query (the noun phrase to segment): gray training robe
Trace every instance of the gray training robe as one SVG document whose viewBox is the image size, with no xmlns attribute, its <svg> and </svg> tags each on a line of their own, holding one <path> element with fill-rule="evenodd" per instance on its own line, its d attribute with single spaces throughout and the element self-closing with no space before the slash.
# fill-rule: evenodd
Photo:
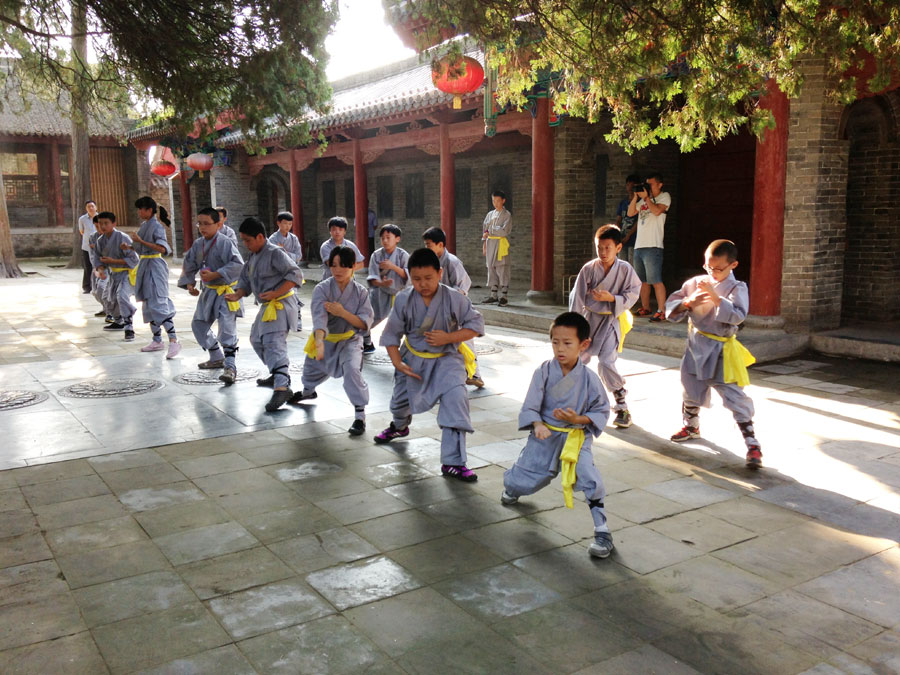
<svg viewBox="0 0 900 675">
<path fill-rule="evenodd" d="M 135 286 L 135 299 L 142 302 L 142 317 L 145 322 L 151 322 L 159 326 L 166 320 L 174 317 L 175 307 L 169 296 L 169 279 L 168 266 L 163 256 L 158 258 L 140 258 Z M 142 223 L 137 234 L 141 239 L 157 245 L 163 246 L 166 250 L 160 255 L 165 256 L 172 254 L 167 240 L 165 228 L 155 215 Z M 159 253 L 142 244 L 134 243 L 135 252 L 140 256 L 153 255 Z"/>
<path fill-rule="evenodd" d="M 408 282 L 408 271 L 406 280 L 393 270 L 385 271 L 380 269 L 379 264 L 384 261 L 389 261 L 406 271 L 409 255 L 403 248 L 396 247 L 391 254 L 387 254 L 383 247 L 378 249 L 370 257 L 368 280 L 391 280 L 393 284 L 383 287 L 372 287 L 370 293 L 370 299 L 374 312 L 374 319 L 373 326 L 377 325 L 389 315 L 395 296 L 405 288 Z"/>
<path fill-rule="evenodd" d="M 136 311 L 136 306 L 132 301 L 134 290 L 127 271 L 117 272 L 111 272 L 109 266 L 99 260 L 104 257 L 116 259 L 123 259 L 125 263 L 124 267 L 133 268 L 137 265 L 139 260 L 138 255 L 133 249 L 122 250 L 121 244 L 132 246 L 133 242 L 128 235 L 114 228 L 109 236 L 102 235 L 97 238 L 95 245 L 90 254 L 94 268 L 103 267 L 107 270 L 108 278 L 106 300 L 111 313 L 117 320 L 121 319 L 127 326 L 131 326 L 133 316 Z"/>
<path fill-rule="evenodd" d="M 331 237 L 320 246 L 320 257 L 322 261 L 323 274 L 322 279 L 324 280 L 332 276 L 328 263 L 330 253 L 337 245 Z M 354 242 L 345 238 L 341 246 L 347 247 L 351 249 L 355 252 L 356 262 L 359 263 L 364 261 L 364 257 Z"/>
<path fill-rule="evenodd" d="M 484 334 L 484 319 L 465 296 L 441 283 L 427 307 L 422 296 L 411 287 L 400 293 L 388 318 L 379 343 L 383 346 L 399 346 L 402 359 L 423 379 L 415 379 L 395 370 L 393 394 L 390 405 L 395 427 L 402 430 L 408 425 L 412 415 L 425 412 L 440 403 L 437 421 L 442 430 L 441 460 L 443 464 L 462 465 L 466 463 L 465 432 L 472 432 L 467 395 L 465 388 L 466 372 L 464 360 L 456 343 L 435 347 L 427 343 L 425 333 L 434 330 L 452 332 L 465 328 L 473 330 L 480 336 Z M 412 348 L 420 352 L 444 353 L 440 358 L 423 358 L 411 353 L 403 344 L 405 336 Z"/>
</svg>

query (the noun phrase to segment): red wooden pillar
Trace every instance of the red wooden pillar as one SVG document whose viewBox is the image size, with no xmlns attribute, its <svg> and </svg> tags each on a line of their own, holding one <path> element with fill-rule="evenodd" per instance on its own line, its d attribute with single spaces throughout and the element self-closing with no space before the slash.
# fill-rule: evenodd
<svg viewBox="0 0 900 675">
<path fill-rule="evenodd" d="M 441 229 L 445 232 L 447 249 L 452 253 L 456 253 L 455 189 L 455 162 L 451 148 L 449 132 L 449 124 L 441 121 L 440 126 L 440 215 Z"/>
<path fill-rule="evenodd" d="M 355 243 L 364 257 L 368 258 L 370 252 L 368 242 L 368 205 L 366 175 L 360 144 L 360 139 L 355 138 L 352 140 L 353 150 L 354 190 L 355 212 Z"/>
<path fill-rule="evenodd" d="M 181 203 L 181 213 L 183 233 L 183 249 L 185 253 L 189 250 L 192 245 L 194 240 L 193 233 L 193 222 L 191 204 L 190 187 L 187 181 L 184 168 L 179 173 L 179 192 Z"/>
<path fill-rule="evenodd" d="M 757 140 L 755 165 L 750 282 L 750 313 L 759 316 L 779 316 L 781 311 L 781 301 L 786 169 L 789 116 L 789 100 L 772 79 L 766 85 L 767 93 L 760 98 L 760 106 L 773 112 L 776 128 L 767 130 L 762 141 Z"/>
<path fill-rule="evenodd" d="M 293 217 L 292 231 L 296 235 L 302 246 L 304 242 L 304 234 L 302 204 L 302 185 L 300 172 L 297 167 L 296 149 L 291 151 L 290 172 L 290 196 L 291 210 Z"/>
<path fill-rule="evenodd" d="M 48 202 L 50 219 L 52 226 L 61 227 L 65 226 L 62 196 L 60 163 L 58 142 L 54 140 L 49 144 L 48 181 Z M 77 205 L 78 209 L 84 205 Z"/>
<path fill-rule="evenodd" d="M 552 301 L 554 284 L 553 266 L 554 183 L 553 179 L 554 157 L 552 130 L 549 124 L 549 114 L 550 102 L 548 98 L 540 98 L 536 100 L 537 111 L 532 123 L 532 287 L 527 297 L 536 301 Z"/>
</svg>

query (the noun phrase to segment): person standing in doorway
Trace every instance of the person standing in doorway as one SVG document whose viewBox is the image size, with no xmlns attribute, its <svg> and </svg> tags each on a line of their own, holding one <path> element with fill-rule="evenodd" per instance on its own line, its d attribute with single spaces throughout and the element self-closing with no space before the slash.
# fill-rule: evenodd
<svg viewBox="0 0 900 675">
<path fill-rule="evenodd" d="M 487 304 L 496 302 L 501 306 L 506 306 L 508 302 L 508 289 L 510 273 L 509 258 L 509 237 L 512 226 L 511 213 L 505 208 L 506 194 L 500 190 L 495 190 L 492 194 L 492 204 L 494 208 L 486 216 L 483 222 L 483 254 L 486 258 L 487 274 L 487 284 L 490 290 L 490 295 L 481 302 Z"/>
<path fill-rule="evenodd" d="M 84 294 L 91 294 L 91 277 L 93 270 L 90 254 L 91 249 L 90 238 L 97 230 L 94 224 L 93 220 L 97 213 L 97 207 L 95 201 L 89 200 L 84 204 L 85 213 L 78 218 L 78 226 L 81 237 L 81 245 L 83 270 L 82 289 Z"/>
<path fill-rule="evenodd" d="M 650 316 L 650 320 L 654 322 L 664 321 L 666 294 L 662 276 L 664 229 L 667 212 L 671 204 L 671 196 L 662 190 L 663 182 L 662 174 L 657 172 L 650 175 L 645 183 L 636 187 L 627 211 L 628 216 L 638 216 L 637 230 L 634 257 L 634 267 L 642 283 L 640 294 L 641 308 L 636 312 L 637 316 Z M 650 289 L 652 285 L 657 303 L 657 310 L 653 314 L 650 309 Z"/>
</svg>

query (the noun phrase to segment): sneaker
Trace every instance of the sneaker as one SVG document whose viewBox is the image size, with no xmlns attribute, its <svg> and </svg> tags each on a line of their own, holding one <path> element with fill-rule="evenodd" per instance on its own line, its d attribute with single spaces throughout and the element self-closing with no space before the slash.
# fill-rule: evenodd
<svg viewBox="0 0 900 675">
<path fill-rule="evenodd" d="M 482 388 L 485 386 L 484 382 L 481 377 L 476 375 L 477 376 L 466 378 L 466 385 L 474 386 L 478 388 Z"/>
<path fill-rule="evenodd" d="M 656 311 L 650 318 L 650 322 L 662 322 L 666 320 L 663 311 Z"/>
<path fill-rule="evenodd" d="M 652 314 L 651 310 L 647 308 L 642 307 L 634 312 L 634 316 L 642 317 L 649 316 Z"/>
<path fill-rule="evenodd" d="M 362 350 L 364 354 L 368 354 L 373 353 L 376 351 L 376 347 L 373 343 L 364 344 L 364 345 Z"/>
<path fill-rule="evenodd" d="M 615 548 L 613 542 L 611 534 L 607 532 L 595 532 L 594 538 L 594 542 L 589 546 L 588 551 L 591 556 L 603 559 L 607 558 Z"/>
<path fill-rule="evenodd" d="M 356 419 L 351 426 L 348 431 L 350 435 L 355 436 L 359 436 L 363 434 L 366 429 L 366 425 L 364 420 Z"/>
<path fill-rule="evenodd" d="M 402 430 L 398 430 L 392 421 L 388 427 L 374 437 L 374 441 L 380 444 L 387 443 L 398 438 L 402 438 L 409 435 L 409 426 Z"/>
<path fill-rule="evenodd" d="M 140 349 L 141 352 L 152 352 L 161 351 L 165 348 L 162 342 L 152 341 Z"/>
<path fill-rule="evenodd" d="M 93 314 L 96 317 L 101 317 L 108 316 L 104 310 L 101 310 Z"/>
<path fill-rule="evenodd" d="M 258 378 L 256 381 L 257 386 L 262 387 L 274 387 L 274 377 L 275 376 L 271 375 L 265 378 Z M 224 365 L 224 360 L 222 362 Z"/>
<path fill-rule="evenodd" d="M 503 505 L 510 505 L 514 504 L 518 502 L 518 497 L 514 496 L 508 494 L 506 490 L 504 489 L 501 494 L 500 500 Z"/>
<path fill-rule="evenodd" d="M 106 324 L 110 324 L 115 323 L 115 322 L 114 318 L 110 315 L 107 314 L 104 321 Z"/>
<path fill-rule="evenodd" d="M 674 442 L 682 442 L 699 437 L 699 427 L 694 427 L 685 425 L 680 431 L 670 437 L 670 440 Z"/>
<path fill-rule="evenodd" d="M 305 393 L 301 390 L 293 394 L 289 402 L 293 404 L 297 404 L 303 401 L 308 400 L 317 399 L 317 392 L 314 391 L 309 393 Z"/>
<path fill-rule="evenodd" d="M 127 342 L 133 342 L 135 339 L 135 334 L 133 330 L 125 329 L 124 337 L 124 341 Z"/>
<path fill-rule="evenodd" d="M 113 321 L 104 326 L 102 330 L 107 331 L 113 331 L 124 330 L 125 325 L 116 321 Z"/>
<path fill-rule="evenodd" d="M 176 341 L 170 341 L 167 349 L 166 359 L 174 359 L 180 352 L 182 348 L 180 342 Z"/>
<path fill-rule="evenodd" d="M 236 371 L 231 368 L 225 368 L 225 369 L 218 379 L 222 382 L 227 386 L 231 386 L 235 382 L 236 378 Z"/>
<path fill-rule="evenodd" d="M 224 367 L 224 359 L 212 360 L 211 359 L 204 362 L 198 363 L 198 368 L 204 370 L 218 369 Z"/>
<path fill-rule="evenodd" d="M 477 475 L 471 470 L 464 465 L 442 465 L 441 468 L 442 475 L 449 477 L 453 477 L 464 482 L 473 482 L 477 481 Z"/>
<path fill-rule="evenodd" d="M 759 444 L 751 444 L 748 448 L 746 456 L 746 467 L 755 470 L 762 467 L 762 453 Z"/>
<path fill-rule="evenodd" d="M 498 301 L 498 297 L 494 296 L 490 296 L 488 297 L 487 297 L 482 300 L 482 304 L 490 304 L 497 303 Z"/>
<path fill-rule="evenodd" d="M 274 391 L 272 396 L 269 401 L 265 406 L 265 410 L 268 412 L 274 412 L 287 402 L 293 395 L 293 391 L 289 388 Z"/>
<path fill-rule="evenodd" d="M 498 302 L 498 304 L 501 308 L 508 305 L 508 301 L 507 297 L 501 297 Z"/>
<path fill-rule="evenodd" d="M 618 411 L 614 420 L 614 426 L 618 428 L 623 429 L 629 428 L 632 424 L 632 418 L 629 411 L 625 410 Z"/>
</svg>

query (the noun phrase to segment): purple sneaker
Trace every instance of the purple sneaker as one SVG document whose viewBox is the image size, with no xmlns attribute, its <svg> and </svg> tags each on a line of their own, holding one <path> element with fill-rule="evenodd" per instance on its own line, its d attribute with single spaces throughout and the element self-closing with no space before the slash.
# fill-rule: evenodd
<svg viewBox="0 0 900 675">
<path fill-rule="evenodd" d="M 464 482 L 473 482 L 477 481 L 477 475 L 471 470 L 464 465 L 441 465 L 441 471 L 444 476 L 453 477 Z"/>
<path fill-rule="evenodd" d="M 399 431 L 391 421 L 390 426 L 374 437 L 374 441 L 380 444 L 387 443 L 395 439 L 405 437 L 409 435 L 409 427 Z"/>
</svg>

